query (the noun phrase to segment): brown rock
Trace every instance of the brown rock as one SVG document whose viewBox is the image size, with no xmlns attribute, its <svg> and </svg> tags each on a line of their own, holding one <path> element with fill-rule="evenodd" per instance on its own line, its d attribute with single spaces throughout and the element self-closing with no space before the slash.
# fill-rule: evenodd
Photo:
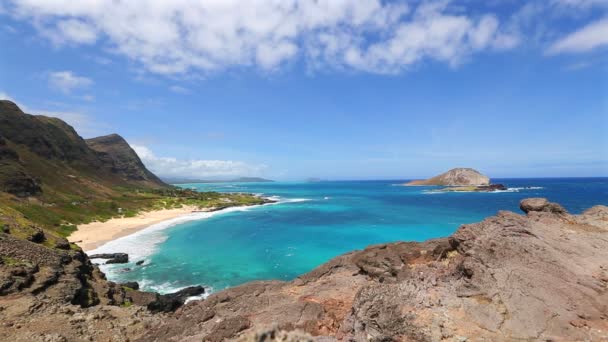
<svg viewBox="0 0 608 342">
<path fill-rule="evenodd" d="M 187 305 L 144 335 L 141 339 L 209 340 L 221 331 L 221 338 L 249 336 L 255 331 L 274 324 L 281 330 L 290 331 L 298 329 L 317 338 L 324 336 L 344 340 L 403 341 L 426 341 L 458 339 L 497 340 L 602 340 L 608 338 L 608 326 L 602 318 L 608 316 L 608 283 L 601 281 L 608 258 L 608 223 L 608 207 L 600 206 L 565 221 L 557 207 L 541 204 L 542 220 L 509 212 L 502 212 L 479 223 L 461 226 L 452 237 L 417 243 L 402 242 L 375 246 L 341 256 L 291 282 L 254 282 L 213 294 L 207 300 Z M 218 323 L 233 319 L 240 323 L 240 317 L 248 317 L 250 324 L 243 332 L 221 328 Z M 573 328 L 583 324 L 580 317 L 585 317 L 584 324 L 594 329 Z"/>
<path fill-rule="evenodd" d="M 556 203 L 551 203 L 545 198 L 529 198 L 521 201 L 520 204 L 520 209 L 526 213 L 533 212 L 546 212 L 558 214 L 567 214 L 567 211 L 560 205 Z"/>
</svg>

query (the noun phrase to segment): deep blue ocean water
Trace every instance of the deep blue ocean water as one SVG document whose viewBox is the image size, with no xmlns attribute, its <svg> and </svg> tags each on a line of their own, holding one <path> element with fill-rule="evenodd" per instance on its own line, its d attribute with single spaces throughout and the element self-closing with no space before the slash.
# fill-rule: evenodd
<svg viewBox="0 0 608 342">
<path fill-rule="evenodd" d="M 504 183 L 510 191 L 487 193 L 433 193 L 434 187 L 409 187 L 397 186 L 405 181 L 365 181 L 245 183 L 189 184 L 180 186 L 206 191 L 257 193 L 278 198 L 281 203 L 209 215 L 195 216 L 185 220 L 160 225 L 102 246 L 103 251 L 129 252 L 132 262 L 142 259 L 146 260 L 145 266 L 124 265 L 104 266 L 109 278 L 116 281 L 138 280 L 145 289 L 167 292 L 186 286 L 200 284 L 218 290 L 253 280 L 268 279 L 290 280 L 341 254 L 373 244 L 397 241 L 418 241 L 451 235 L 461 224 L 476 222 L 501 210 L 519 211 L 518 204 L 521 199 L 529 197 L 544 197 L 561 204 L 572 213 L 580 213 L 593 205 L 602 204 L 608 205 L 608 178 L 574 178 L 570 179 L 493 179 L 494 183 Z M 131 271 L 122 271 L 129 266 Z"/>
</svg>

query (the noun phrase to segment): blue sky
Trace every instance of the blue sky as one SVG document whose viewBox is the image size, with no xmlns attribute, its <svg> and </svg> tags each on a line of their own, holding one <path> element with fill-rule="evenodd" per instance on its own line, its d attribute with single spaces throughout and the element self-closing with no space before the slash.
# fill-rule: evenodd
<svg viewBox="0 0 608 342">
<path fill-rule="evenodd" d="M 152 170 L 162 175 L 203 178 L 255 176 L 292 180 L 314 177 L 333 179 L 404 179 L 430 176 L 456 166 L 474 167 L 493 177 L 560 176 L 608 176 L 608 0 L 490 1 L 310 1 L 306 0 L 266 1 L 132 1 L 0 0 L 0 97 L 11 99 L 29 113 L 59 116 L 76 127 L 85 138 L 117 132 L 126 138 Z"/>
</svg>

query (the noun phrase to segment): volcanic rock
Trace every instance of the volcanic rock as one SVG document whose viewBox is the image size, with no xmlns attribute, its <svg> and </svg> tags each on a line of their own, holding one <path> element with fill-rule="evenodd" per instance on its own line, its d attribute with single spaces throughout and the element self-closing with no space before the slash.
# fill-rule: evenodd
<svg viewBox="0 0 608 342">
<path fill-rule="evenodd" d="M 569 215 L 540 206 L 540 211 L 529 211 L 526 216 L 504 211 L 479 223 L 463 225 L 451 237 L 418 242 L 400 242 L 373 246 L 338 257 L 291 282 L 267 281 L 249 283 L 212 294 L 206 300 L 192 303 L 147 332 L 141 339 L 214 340 L 218 331 L 223 331 L 226 321 L 249 322 L 248 327 L 241 332 L 234 330 L 223 338 L 249 336 L 252 332 L 274 324 L 280 330 L 291 331 L 299 329 L 317 338 L 335 338 L 339 340 L 407 341 L 474 340 L 608 340 L 608 232 L 608 206 L 597 206 L 579 215 Z"/>
<path fill-rule="evenodd" d="M 551 203 L 545 198 L 529 198 L 521 201 L 520 204 L 520 209 L 526 213 L 533 212 L 547 212 L 559 214 L 566 214 L 567 212 L 562 206 L 556 203 Z"/>
<path fill-rule="evenodd" d="M 90 255 L 89 258 L 92 259 L 110 259 L 105 263 L 107 264 L 111 264 L 128 263 L 129 259 L 128 254 L 124 253 L 105 253 L 103 254 L 98 254 Z"/>
</svg>

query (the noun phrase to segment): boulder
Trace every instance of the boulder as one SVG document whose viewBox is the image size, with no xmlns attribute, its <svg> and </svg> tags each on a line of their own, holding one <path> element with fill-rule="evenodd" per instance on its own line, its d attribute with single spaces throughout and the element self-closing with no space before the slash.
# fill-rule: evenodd
<svg viewBox="0 0 608 342">
<path fill-rule="evenodd" d="M 171 312 L 182 306 L 189 297 L 196 296 L 203 294 L 206 290 L 201 286 L 191 286 L 170 294 L 160 295 L 157 296 L 155 301 L 148 304 L 147 307 L 150 311 L 155 312 Z"/>
<path fill-rule="evenodd" d="M 145 261 L 146 260 L 140 260 L 136 262 L 136 265 L 139 266 L 143 265 Z"/>
<path fill-rule="evenodd" d="M 129 259 L 128 254 L 124 253 L 104 253 L 102 254 L 98 254 L 90 255 L 89 258 L 92 259 L 110 259 L 105 263 L 107 264 L 111 264 L 128 263 Z"/>
<path fill-rule="evenodd" d="M 28 238 L 29 241 L 36 243 L 41 243 L 45 241 L 46 239 L 46 237 L 43 230 L 38 228 L 35 228 L 35 230 Z"/>
<path fill-rule="evenodd" d="M 126 287 L 130 289 L 137 290 L 139 290 L 139 286 L 138 282 L 125 282 L 120 284 L 121 286 Z"/>
<path fill-rule="evenodd" d="M 528 198 L 520 201 L 520 209 L 526 213 L 533 212 L 548 212 L 558 214 L 567 214 L 567 211 L 560 205 L 556 203 L 549 202 L 546 198 Z"/>
<path fill-rule="evenodd" d="M 57 238 L 55 242 L 55 248 L 65 250 L 70 250 L 70 244 L 68 240 L 64 238 Z"/>
</svg>

